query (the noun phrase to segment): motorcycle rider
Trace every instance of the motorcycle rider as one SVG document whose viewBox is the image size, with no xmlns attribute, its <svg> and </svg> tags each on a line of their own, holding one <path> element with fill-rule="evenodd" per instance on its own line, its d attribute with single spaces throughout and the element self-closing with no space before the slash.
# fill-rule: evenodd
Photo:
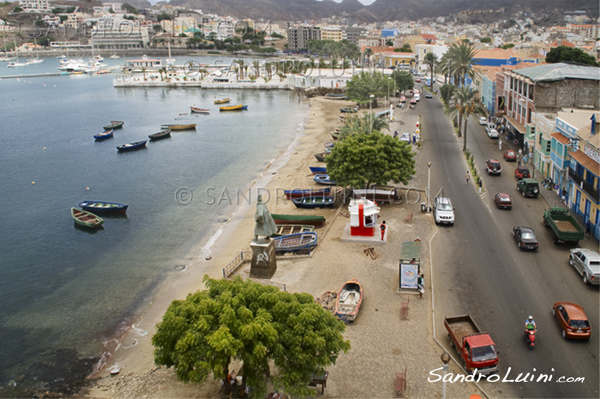
<svg viewBox="0 0 600 399">
<path fill-rule="evenodd" d="M 535 332 L 537 332 L 537 326 L 532 316 L 530 315 L 527 319 L 525 323 L 525 332 L 529 331 L 527 330 L 532 330 Z"/>
</svg>

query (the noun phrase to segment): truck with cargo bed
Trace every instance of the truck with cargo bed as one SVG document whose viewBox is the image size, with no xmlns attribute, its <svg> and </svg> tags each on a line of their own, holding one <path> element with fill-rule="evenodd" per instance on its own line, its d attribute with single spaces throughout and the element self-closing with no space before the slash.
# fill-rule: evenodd
<svg viewBox="0 0 600 399">
<path fill-rule="evenodd" d="M 449 317 L 445 317 L 444 324 L 448 332 L 451 346 L 456 349 L 465 368 L 469 373 L 475 370 L 478 373 L 485 375 L 493 374 L 498 372 L 499 355 L 494 342 L 488 333 L 482 332 L 469 314 L 463 316 Z"/>
<path fill-rule="evenodd" d="M 584 239 L 585 235 L 585 232 L 576 220 L 570 213 L 569 209 L 558 207 L 552 207 L 545 210 L 543 216 L 543 221 L 544 225 L 551 228 L 554 234 L 554 243 L 556 244 L 570 242 L 577 246 L 578 241 Z"/>
</svg>

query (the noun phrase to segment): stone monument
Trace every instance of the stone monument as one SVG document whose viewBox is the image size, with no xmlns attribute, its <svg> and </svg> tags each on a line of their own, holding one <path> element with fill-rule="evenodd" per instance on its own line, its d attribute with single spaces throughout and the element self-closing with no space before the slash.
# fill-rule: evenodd
<svg viewBox="0 0 600 399">
<path fill-rule="evenodd" d="M 255 236 L 250 245 L 252 249 L 253 253 L 250 272 L 250 277 L 271 279 L 277 269 L 274 243 L 270 236 L 276 232 L 277 228 L 273 219 L 266 205 L 262 200 L 260 193 L 257 199 L 257 206 L 255 214 Z"/>
</svg>

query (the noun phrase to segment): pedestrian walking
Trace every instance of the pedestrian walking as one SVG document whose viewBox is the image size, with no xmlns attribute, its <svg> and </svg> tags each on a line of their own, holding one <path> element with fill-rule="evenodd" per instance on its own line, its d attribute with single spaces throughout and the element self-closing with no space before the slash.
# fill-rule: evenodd
<svg viewBox="0 0 600 399">
<path fill-rule="evenodd" d="M 469 171 L 467 171 L 466 174 L 465 178 L 466 180 L 466 184 L 469 185 L 470 175 L 469 176 Z"/>
<path fill-rule="evenodd" d="M 398 137 L 398 133 L 396 130 L 393 135 L 393 138 L 397 138 Z"/>
<path fill-rule="evenodd" d="M 413 144 L 416 144 L 416 134 L 414 131 L 412 137 Z"/>
<path fill-rule="evenodd" d="M 478 182 L 478 190 L 480 194 L 482 191 L 482 179 L 480 178 Z"/>
<path fill-rule="evenodd" d="M 417 281 L 419 293 L 421 299 L 423 298 L 424 290 L 425 292 L 424 285 L 424 275 L 422 272 L 419 276 Z"/>
<path fill-rule="evenodd" d="M 498 144 L 499 149 L 501 152 L 502 148 L 502 141 L 503 140 L 499 139 Z"/>
<path fill-rule="evenodd" d="M 385 233 L 387 226 L 385 221 L 384 220 L 380 226 L 381 234 L 381 239 L 383 242 L 385 235 Z"/>
</svg>

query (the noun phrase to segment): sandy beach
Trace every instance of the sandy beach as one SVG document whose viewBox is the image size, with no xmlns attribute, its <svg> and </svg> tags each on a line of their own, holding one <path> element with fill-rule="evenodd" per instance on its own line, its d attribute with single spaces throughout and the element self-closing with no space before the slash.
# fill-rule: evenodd
<svg viewBox="0 0 600 399">
<path fill-rule="evenodd" d="M 345 338 L 351 341 L 352 349 L 346 354 L 341 354 L 337 363 L 329 368 L 329 377 L 323 395 L 319 386 L 314 396 L 328 398 L 394 398 L 394 383 L 396 372 L 407 370 L 407 398 L 442 398 L 442 382 L 428 382 L 429 372 L 441 367 L 440 355 L 443 351 L 433 339 L 432 312 L 430 285 L 429 238 L 436 231 L 431 215 L 420 213 L 420 202 L 404 201 L 399 204 L 381 205 L 381 216 L 388 226 L 388 238 L 385 244 L 379 245 L 342 242 L 340 238 L 349 218 L 346 209 L 311 210 L 303 212 L 326 216 L 326 226 L 318 229 L 319 245 L 310 257 L 277 260 L 277 271 L 271 281 L 284 285 L 289 292 L 307 292 L 317 298 L 327 291 L 336 291 L 351 278 L 359 279 L 365 290 L 365 298 L 358 319 L 346 329 Z M 104 368 L 90 378 L 90 385 L 86 398 L 217 398 L 220 382 L 210 379 L 203 384 L 185 384 L 178 381 L 172 371 L 154 365 L 151 338 L 166 309 L 173 300 L 185 298 L 188 293 L 203 289 L 202 277 L 206 274 L 214 278 L 222 278 L 224 267 L 242 250 L 249 250 L 249 243 L 253 236 L 256 193 L 261 191 L 271 213 L 300 213 L 291 202 L 282 197 L 283 189 L 319 187 L 313 182 L 308 166 L 326 166 L 317 162 L 312 153 L 323 152 L 323 143 L 332 140 L 329 132 L 339 125 L 339 108 L 350 104 L 343 101 L 328 100 L 321 97 L 310 99 L 309 117 L 305 124 L 303 133 L 287 151 L 271 163 L 254 183 L 251 190 L 252 204 L 241 203 L 208 245 L 199 246 L 190 252 L 184 278 L 175 279 L 162 290 L 123 339 L 117 351 Z M 414 293 L 398 293 L 398 261 L 401 256 L 401 243 L 421 239 L 421 267 L 425 274 L 427 288 L 424 300 Z M 416 112 L 397 109 L 388 134 L 398 131 L 412 131 L 418 117 Z M 483 395 L 474 384 L 447 384 L 447 398 L 467 398 L 472 394 Z M 426 168 L 420 168 L 419 150 L 414 146 L 418 172 L 409 183 L 410 187 L 423 188 L 426 183 Z M 245 264 L 235 274 L 249 277 L 249 264 Z M 399 312 L 403 303 L 408 305 L 408 317 L 404 320 Z M 376 259 L 365 255 L 364 249 L 373 247 Z M 459 368 L 450 362 L 450 372 L 459 373 Z M 119 373 L 111 376 L 111 371 L 118 368 Z"/>
</svg>

